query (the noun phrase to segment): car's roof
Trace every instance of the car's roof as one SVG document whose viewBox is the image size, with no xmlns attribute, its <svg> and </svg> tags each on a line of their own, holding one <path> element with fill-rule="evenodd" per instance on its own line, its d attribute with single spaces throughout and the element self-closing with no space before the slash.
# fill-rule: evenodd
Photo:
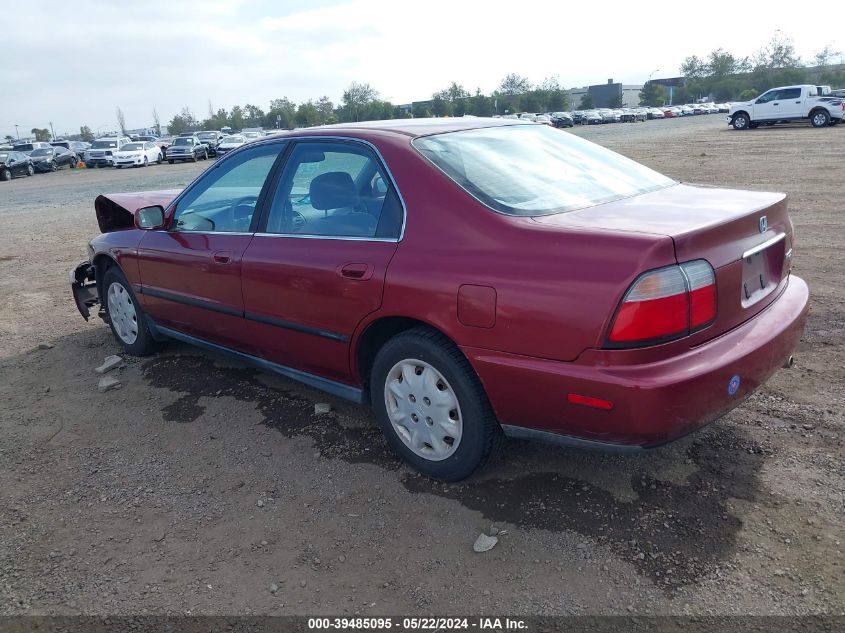
<svg viewBox="0 0 845 633">
<path fill-rule="evenodd" d="M 473 129 L 513 125 L 533 125 L 533 123 L 517 119 L 510 119 L 475 117 L 443 117 L 441 118 L 421 118 L 417 119 L 409 118 L 373 121 L 345 123 L 313 127 L 301 130 L 297 130 L 297 134 L 311 134 L 340 129 L 345 130 L 377 131 L 390 132 L 414 137 Z"/>
</svg>

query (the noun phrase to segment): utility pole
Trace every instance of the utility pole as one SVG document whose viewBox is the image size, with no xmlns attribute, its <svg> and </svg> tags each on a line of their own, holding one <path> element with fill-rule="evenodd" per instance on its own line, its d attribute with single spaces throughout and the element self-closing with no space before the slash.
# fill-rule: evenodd
<svg viewBox="0 0 845 633">
<path fill-rule="evenodd" d="M 53 124 L 54 123 L 50 122 L 50 126 L 52 135 L 52 140 L 54 141 L 56 140 L 56 136 L 54 131 Z"/>
<path fill-rule="evenodd" d="M 16 133 L 17 139 L 19 142 L 20 138 L 19 133 L 18 127 L 19 129 L 19 125 L 17 124 L 15 124 L 14 126 L 16 129 Z"/>
</svg>

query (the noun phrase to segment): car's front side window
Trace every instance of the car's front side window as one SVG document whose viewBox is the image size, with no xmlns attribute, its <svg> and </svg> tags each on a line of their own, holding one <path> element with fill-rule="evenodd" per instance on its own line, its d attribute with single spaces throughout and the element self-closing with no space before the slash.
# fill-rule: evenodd
<svg viewBox="0 0 845 633">
<path fill-rule="evenodd" d="M 372 151 L 364 145 L 344 142 L 299 142 L 288 160 L 270 210 L 266 231 L 272 233 L 333 237 L 380 238 L 394 239 L 399 236 L 402 218 L 401 204 L 392 183 Z"/>
<path fill-rule="evenodd" d="M 765 93 L 760 97 L 758 99 L 756 103 L 761 104 L 768 103 L 774 100 L 778 97 L 778 92 L 780 92 L 776 90 L 772 90 Z"/>
<path fill-rule="evenodd" d="M 256 147 L 238 154 L 216 166 L 178 201 L 171 230 L 180 231 L 207 232 L 249 232 L 258 199 L 274 163 L 284 147 L 284 143 L 275 143 Z"/>
</svg>

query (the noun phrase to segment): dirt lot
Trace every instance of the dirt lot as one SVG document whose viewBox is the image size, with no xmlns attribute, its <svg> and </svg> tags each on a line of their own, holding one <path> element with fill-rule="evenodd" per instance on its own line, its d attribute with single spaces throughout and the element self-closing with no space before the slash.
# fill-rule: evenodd
<svg viewBox="0 0 845 633">
<path fill-rule="evenodd" d="M 743 406 L 701 433 L 644 455 L 625 458 L 513 441 L 479 475 L 459 485 L 441 485 L 416 476 L 390 455 L 367 410 L 177 343 L 145 361 L 131 360 L 118 374 L 124 388 L 100 395 L 93 369 L 118 348 L 99 319 L 86 324 L 76 312 L 67 287 L 67 271 L 85 256 L 85 241 L 97 231 L 91 202 L 97 193 L 172 187 L 187 184 L 207 164 L 153 167 L 134 171 L 74 170 L 0 183 L 0 564 L 0 614 L 155 614 L 504 613 L 842 614 L 845 603 L 845 488 L 843 407 L 845 320 L 843 205 L 845 128 L 776 127 L 741 133 L 730 131 L 721 116 L 575 129 L 580 134 L 686 182 L 787 191 L 797 231 L 795 270 L 812 286 L 812 314 L 793 369 L 783 370 Z M 472 553 L 474 539 L 494 526 L 501 531 L 497 547 L 484 554 Z M 313 403 L 329 401 L 335 410 L 327 416 L 314 416 Z"/>
</svg>

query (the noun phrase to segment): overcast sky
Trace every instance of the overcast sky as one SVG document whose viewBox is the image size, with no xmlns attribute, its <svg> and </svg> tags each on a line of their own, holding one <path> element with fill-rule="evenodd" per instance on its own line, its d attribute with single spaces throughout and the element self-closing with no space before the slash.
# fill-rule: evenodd
<svg viewBox="0 0 845 633">
<path fill-rule="evenodd" d="M 3 10 L 3 62 L 0 71 L 0 137 L 15 133 L 15 123 L 23 133 L 53 123 L 56 133 L 75 132 L 85 123 L 95 132 L 117 128 L 115 107 L 122 107 L 128 129 L 152 125 L 152 108 L 157 108 L 163 125 L 186 104 L 200 118 L 207 116 L 209 99 L 215 108 L 251 103 L 266 110 L 271 99 L 286 96 L 296 102 L 327 95 L 336 103 L 351 80 L 368 82 L 394 104 L 423 99 L 454 81 L 489 94 L 508 71 L 521 74 L 536 82 L 555 75 L 566 88 L 604 82 L 609 78 L 626 83 L 643 83 L 656 68 L 655 77 L 676 76 L 683 58 L 722 47 L 740 56 L 753 54 L 778 29 L 793 38 L 798 54 L 807 59 L 827 44 L 843 50 L 842 21 L 820 17 L 814 10 L 756 10 L 746 2 L 739 13 L 723 3 L 615 2 L 476 2 L 429 0 L 414 2 L 370 0 L 335 1 L 321 0 L 145 0 L 141 2 L 86 0 L 55 2 L 9 0 Z"/>
</svg>

